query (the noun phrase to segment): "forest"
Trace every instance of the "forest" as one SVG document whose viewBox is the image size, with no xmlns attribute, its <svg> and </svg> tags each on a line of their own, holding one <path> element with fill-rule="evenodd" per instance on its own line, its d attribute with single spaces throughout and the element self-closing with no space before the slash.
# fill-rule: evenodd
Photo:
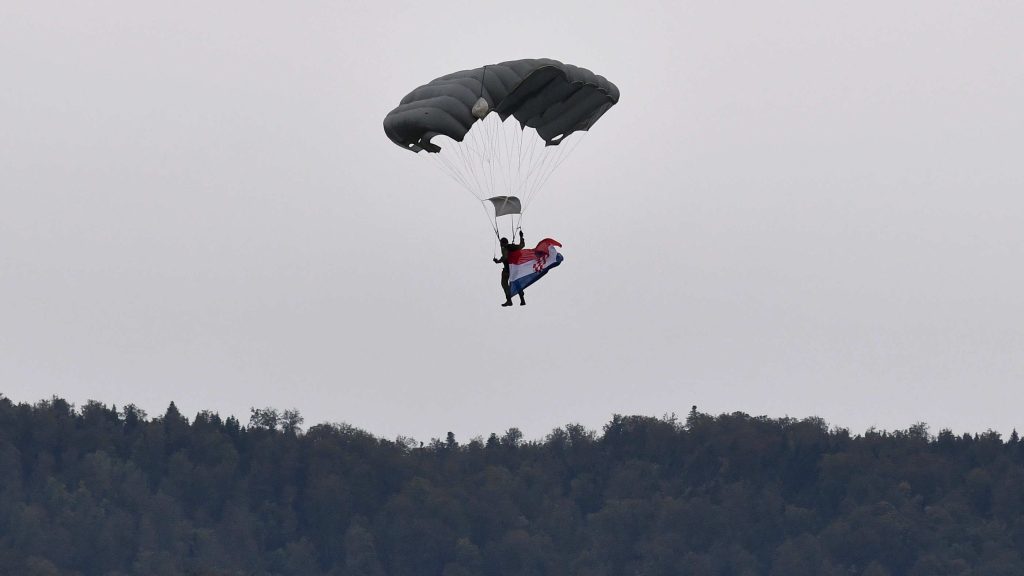
<svg viewBox="0 0 1024 576">
<path fill-rule="evenodd" d="M 685 417 L 613 416 L 599 432 L 574 423 L 553 430 L 542 439 L 529 440 L 516 428 L 462 441 L 450 433 L 424 443 L 408 438 L 385 439 L 346 424 L 317 424 L 304 429 L 302 416 L 295 410 L 253 409 L 247 422 L 205 411 L 188 418 L 172 402 L 163 415 L 151 417 L 133 404 L 119 408 L 92 401 L 77 407 L 58 397 L 28 405 L 0 396 L 0 573 L 24 575 L 268 575 L 407 576 L 538 575 L 861 576 L 1024 575 L 1024 446 L 1017 434 L 932 432 L 921 422 L 903 430 L 854 433 L 816 418 L 771 418 L 740 413 L 710 415 L 693 408 Z"/>
</svg>

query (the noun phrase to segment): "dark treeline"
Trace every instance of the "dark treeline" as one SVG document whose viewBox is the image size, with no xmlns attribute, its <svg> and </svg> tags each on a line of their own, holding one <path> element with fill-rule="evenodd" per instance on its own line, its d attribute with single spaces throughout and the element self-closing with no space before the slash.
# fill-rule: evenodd
<svg viewBox="0 0 1024 576">
<path fill-rule="evenodd" d="M 58 398 L 33 405 L 15 404 L 0 395 L 0 573 L 38 575 L 270 575 L 394 576 L 547 575 L 779 575 L 919 575 L 1024 575 L 1024 446 L 1015 433 L 1004 441 L 997 432 L 958 436 L 944 430 L 932 437 L 924 424 L 900 431 L 853 434 L 816 419 L 770 419 L 737 413 L 715 417 L 692 410 L 685 419 L 615 416 L 599 434 L 572 424 L 552 431 L 543 441 L 527 442 L 516 428 L 460 444 L 452 434 L 424 445 L 403 437 L 391 442 L 346 425 L 316 425 L 303 432 L 298 412 L 254 409 L 248 424 L 203 411 L 189 421 L 172 404 L 162 416 L 150 418 L 132 405 L 120 410 L 93 402 L 77 408 Z"/>
</svg>

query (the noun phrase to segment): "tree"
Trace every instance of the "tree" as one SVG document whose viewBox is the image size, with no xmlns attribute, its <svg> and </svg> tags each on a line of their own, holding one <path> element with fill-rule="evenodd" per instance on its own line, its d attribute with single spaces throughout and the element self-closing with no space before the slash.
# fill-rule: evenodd
<svg viewBox="0 0 1024 576">
<path fill-rule="evenodd" d="M 272 431 L 276 430 L 281 420 L 281 414 L 274 408 L 267 407 L 262 409 L 252 408 L 250 410 L 251 414 L 249 424 L 249 428 L 263 429 Z"/>
<path fill-rule="evenodd" d="M 298 410 L 293 409 L 283 411 L 280 420 L 282 426 L 282 430 L 287 434 L 295 435 L 301 431 L 301 425 L 304 421 Z"/>
<path fill-rule="evenodd" d="M 344 536 L 345 562 L 345 576 L 383 576 L 384 572 L 375 547 L 373 535 L 364 527 L 360 519 L 355 519 L 349 527 Z"/>
</svg>

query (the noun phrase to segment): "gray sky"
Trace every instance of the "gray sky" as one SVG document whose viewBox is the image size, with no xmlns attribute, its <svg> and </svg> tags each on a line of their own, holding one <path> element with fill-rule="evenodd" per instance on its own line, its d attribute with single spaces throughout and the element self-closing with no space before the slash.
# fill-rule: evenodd
<svg viewBox="0 0 1024 576">
<path fill-rule="evenodd" d="M 856 431 L 924 422 L 961 431 L 1023 427 L 1024 341 L 1024 3 L 1000 1 L 804 2 L 517 2 L 505 15 L 489 2 L 12 1 L 0 2 L 0 392 L 19 402 L 59 395 L 75 402 L 135 403 L 157 416 L 172 399 L 189 416 L 202 408 L 248 417 L 249 406 L 298 407 L 308 422 L 345 421 L 384 436 L 472 436 L 519 425 L 530 438 L 573 420 L 598 428 L 614 412 L 658 415 L 689 410 L 821 417 Z M 564 243 L 565 264 L 532 289 L 527 308 L 503 309 L 489 228 L 476 203 L 424 160 L 393 145 L 380 128 L 383 117 L 411 88 L 450 71 L 523 57 L 550 57 L 590 68 L 618 84 L 623 100 L 603 117 L 530 208 L 526 240 L 554 237 Z"/>
</svg>

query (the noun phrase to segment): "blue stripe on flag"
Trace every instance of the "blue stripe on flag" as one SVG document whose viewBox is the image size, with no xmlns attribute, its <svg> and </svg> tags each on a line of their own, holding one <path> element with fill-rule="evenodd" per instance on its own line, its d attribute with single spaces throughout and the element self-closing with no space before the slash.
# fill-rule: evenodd
<svg viewBox="0 0 1024 576">
<path fill-rule="evenodd" d="M 529 286 L 541 278 L 550 270 L 558 266 L 563 261 L 563 257 L 559 252 L 556 256 L 555 261 L 547 267 L 540 271 L 519 278 L 509 284 L 511 295 L 516 295 L 523 291 Z"/>
</svg>

